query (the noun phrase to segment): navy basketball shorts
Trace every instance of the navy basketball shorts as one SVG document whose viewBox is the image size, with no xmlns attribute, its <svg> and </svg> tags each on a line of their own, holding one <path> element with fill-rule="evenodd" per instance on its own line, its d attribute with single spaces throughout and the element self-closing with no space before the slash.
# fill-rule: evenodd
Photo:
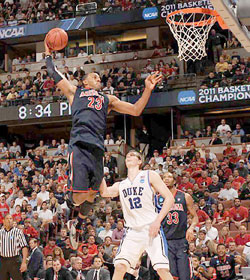
<svg viewBox="0 0 250 280">
<path fill-rule="evenodd" d="M 190 262 L 188 252 L 188 243 L 186 239 L 187 238 L 185 238 L 181 239 L 167 240 L 168 246 L 168 254 L 170 269 L 172 276 L 176 277 L 180 280 L 190 280 L 191 278 L 191 273 Z"/>
<path fill-rule="evenodd" d="M 76 144 L 69 146 L 69 151 L 68 157 L 69 169 L 68 186 L 68 190 L 74 192 L 88 192 L 91 190 L 98 192 L 101 183 L 103 178 L 103 161 L 104 151 L 93 145 L 80 143 L 76 143 Z"/>
</svg>

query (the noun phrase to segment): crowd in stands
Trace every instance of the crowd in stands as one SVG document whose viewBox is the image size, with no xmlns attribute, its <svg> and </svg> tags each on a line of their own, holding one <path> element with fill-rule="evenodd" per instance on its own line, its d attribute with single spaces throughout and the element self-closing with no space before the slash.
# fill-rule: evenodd
<svg viewBox="0 0 250 280">
<path fill-rule="evenodd" d="M 145 67 L 138 72 L 126 63 L 123 63 L 121 67 L 116 67 L 115 64 L 107 66 L 99 73 L 101 78 L 102 86 L 102 90 L 107 93 L 121 97 L 124 95 L 136 95 L 141 94 L 144 88 L 144 81 L 147 76 L 156 71 L 160 71 L 163 76 L 162 82 L 156 87 L 155 92 L 165 91 L 169 79 L 175 77 L 179 72 L 179 67 L 175 59 L 172 60 L 170 64 L 166 63 L 161 59 L 156 65 L 150 57 L 145 63 Z M 63 99 L 63 95 L 59 89 L 55 87 L 55 83 L 48 75 L 46 69 L 37 72 L 35 76 L 31 76 L 30 72 L 26 64 L 22 63 L 18 74 L 8 74 L 6 82 L 0 83 L 1 101 L 1 106 L 7 106 L 11 105 L 47 103 Z M 79 66 L 71 70 L 66 64 L 62 72 L 69 82 L 76 86 L 81 87 L 82 85 L 82 78 L 85 74 L 84 67 Z M 89 55 L 87 62 L 94 63 Z M 19 73 L 22 72 L 26 74 L 23 78 Z"/>
<path fill-rule="evenodd" d="M 104 266 L 105 272 L 112 276 L 113 270 L 113 260 L 125 229 L 121 207 L 119 200 L 98 198 L 93 209 L 89 213 L 82 231 L 82 241 L 78 250 L 74 251 L 70 245 L 66 223 L 78 213 L 67 207 L 64 194 L 68 176 L 67 153 L 67 145 L 63 138 L 59 142 L 54 139 L 46 145 L 42 139 L 38 145 L 31 143 L 19 143 L 15 141 L 10 145 L 3 141 L 0 145 L 0 151 L 2 156 L 0 174 L 0 224 L 5 214 L 10 213 L 14 220 L 15 226 L 23 230 L 29 243 L 31 250 L 38 245 L 41 251 L 39 271 L 40 279 L 52 269 L 52 259 L 58 259 L 58 266 L 73 275 L 77 271 L 74 279 L 82 279 L 95 268 L 97 262 Z M 205 276 L 211 265 L 210 260 L 217 256 L 217 245 L 223 243 L 228 254 L 240 257 L 241 266 L 250 266 L 250 222 L 249 217 L 250 195 L 250 164 L 248 156 L 250 147 L 244 142 L 235 149 L 228 140 L 220 156 L 210 151 L 211 146 L 203 144 L 199 147 L 192 143 L 190 147 L 164 147 L 162 151 L 154 150 L 153 155 L 143 153 L 146 159 L 143 168 L 154 170 L 162 176 L 165 171 L 173 173 L 177 188 L 182 191 L 189 193 L 193 198 L 200 223 L 196 227 L 196 239 L 189 244 L 189 251 L 195 263 L 195 272 L 193 280 L 212 279 Z M 116 159 L 110 152 L 106 152 L 104 160 L 104 176 L 110 186 L 119 178 Z M 214 129 L 219 137 L 225 137 L 230 130 L 235 135 L 245 136 L 245 131 L 238 124 L 233 132 L 224 119 L 218 127 Z M 145 254 L 141 261 L 148 274 L 149 279 L 157 279 Z M 125 143 L 121 135 L 115 142 L 109 133 L 105 139 L 105 146 Z M 213 135 L 213 130 L 210 126 L 206 130 L 208 137 Z M 184 137 L 190 140 L 190 133 L 185 130 Z M 143 130 L 145 140 L 148 134 L 145 126 Z M 240 270 L 240 265 L 235 264 L 237 274 Z M 129 275 L 124 279 L 133 279 Z M 32 271 L 32 265 L 28 270 Z"/>
<path fill-rule="evenodd" d="M 241 57 L 235 50 L 231 56 L 228 54 L 226 50 L 222 50 L 221 55 L 219 56 L 219 60 L 215 65 L 215 71 L 211 71 L 208 75 L 203 81 L 200 88 L 213 88 L 224 87 L 234 85 L 232 86 L 248 84 L 250 80 L 250 57 Z"/>
<path fill-rule="evenodd" d="M 65 19 L 74 17 L 77 15 L 76 10 L 76 6 L 79 4 L 83 4 L 93 2 L 93 1 L 76 0 L 72 1 L 62 0 L 52 0 L 54 1 L 44 0 L 39 1 L 37 0 L 5 0 L 0 2 L 0 27 L 9 26 L 13 26 L 21 24 L 29 24 L 48 21 Z M 129 0 L 114 0 L 112 1 L 96 1 L 97 5 L 97 10 L 94 12 L 107 13 L 114 13 L 118 12 L 127 11 L 138 8 L 142 8 L 159 5 L 179 3 L 184 1 L 170 0 L 157 0 L 137 0 L 133 1 Z"/>
</svg>

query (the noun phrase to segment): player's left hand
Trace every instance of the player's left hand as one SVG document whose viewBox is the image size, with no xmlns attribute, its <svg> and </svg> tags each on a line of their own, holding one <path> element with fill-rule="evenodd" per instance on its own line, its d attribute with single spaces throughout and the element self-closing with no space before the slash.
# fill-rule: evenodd
<svg viewBox="0 0 250 280">
<path fill-rule="evenodd" d="M 158 70 L 155 74 L 151 75 L 150 75 L 146 78 L 145 83 L 146 88 L 152 91 L 158 82 L 159 83 L 161 81 L 163 76 L 161 74 L 160 76 Z"/>
<path fill-rule="evenodd" d="M 49 48 L 46 41 L 46 36 L 44 42 L 45 51 L 45 55 L 51 55 L 52 53 L 52 52 Z"/>
<path fill-rule="evenodd" d="M 156 221 L 153 222 L 150 226 L 149 231 L 149 235 L 151 238 L 155 238 L 157 235 L 160 229 L 161 223 L 156 220 Z"/>
<path fill-rule="evenodd" d="M 193 229 L 189 228 L 188 229 L 186 233 L 186 238 L 188 242 L 192 242 L 194 239 L 194 234 Z"/>
</svg>

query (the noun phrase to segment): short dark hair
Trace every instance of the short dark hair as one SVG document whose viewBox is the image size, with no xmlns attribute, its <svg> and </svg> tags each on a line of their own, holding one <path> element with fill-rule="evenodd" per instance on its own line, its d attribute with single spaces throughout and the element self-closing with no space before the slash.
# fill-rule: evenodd
<svg viewBox="0 0 250 280">
<path fill-rule="evenodd" d="M 223 243 L 219 243 L 217 247 L 217 251 L 220 245 L 221 246 L 222 246 L 226 248 L 226 245 Z"/>
<path fill-rule="evenodd" d="M 92 264 L 94 264 L 95 259 L 97 259 L 97 258 L 101 260 L 102 264 L 103 263 L 102 259 L 97 255 L 95 255 L 92 260 Z"/>
</svg>

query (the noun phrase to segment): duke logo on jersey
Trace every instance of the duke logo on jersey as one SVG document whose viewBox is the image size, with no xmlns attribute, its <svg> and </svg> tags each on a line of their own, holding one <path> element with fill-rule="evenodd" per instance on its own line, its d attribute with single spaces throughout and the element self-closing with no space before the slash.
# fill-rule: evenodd
<svg viewBox="0 0 250 280">
<path fill-rule="evenodd" d="M 128 178 L 120 183 L 119 188 L 119 192 L 123 209 L 125 222 L 127 227 L 136 228 L 142 227 L 150 224 L 155 220 L 157 216 L 157 212 L 154 203 L 154 192 L 150 184 L 149 179 L 149 171 L 141 171 L 132 182 Z"/>
<path fill-rule="evenodd" d="M 125 236 L 121 242 L 114 261 L 115 266 L 119 263 L 125 264 L 129 268 L 135 269 L 136 266 L 143 252 L 146 251 L 150 258 L 154 269 L 163 268 L 169 268 L 169 262 L 167 256 L 167 244 L 162 229 L 155 238 L 152 239 L 149 234 L 150 225 L 154 222 L 158 214 L 154 204 L 154 198 L 155 194 L 151 186 L 149 176 L 149 171 L 140 171 L 133 181 L 131 181 L 127 178 L 119 184 L 119 194 L 125 222 L 127 228 Z"/>
</svg>

